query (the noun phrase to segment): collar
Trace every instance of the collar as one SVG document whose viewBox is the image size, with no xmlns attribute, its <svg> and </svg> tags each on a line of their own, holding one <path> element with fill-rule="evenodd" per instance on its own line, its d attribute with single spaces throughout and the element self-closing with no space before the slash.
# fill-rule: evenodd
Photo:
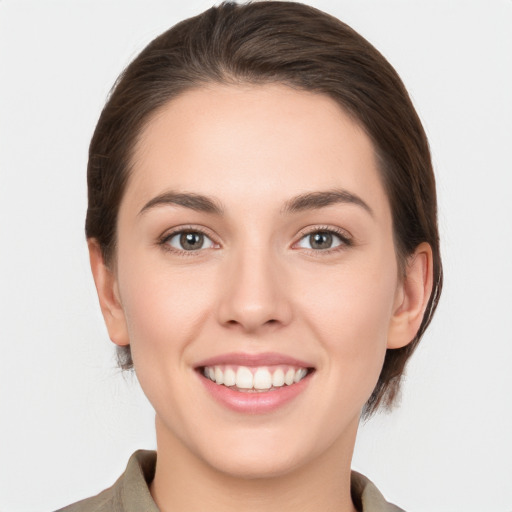
<svg viewBox="0 0 512 512">
<path fill-rule="evenodd" d="M 122 512 L 160 512 L 150 495 L 149 486 L 154 477 L 156 464 L 156 451 L 138 450 L 130 458 L 125 472 L 116 483 L 112 489 L 121 507 Z M 358 472 L 352 471 L 351 476 L 351 491 L 353 502 L 360 512 L 405 512 L 393 504 L 387 502 L 374 484 L 367 478 Z"/>
</svg>

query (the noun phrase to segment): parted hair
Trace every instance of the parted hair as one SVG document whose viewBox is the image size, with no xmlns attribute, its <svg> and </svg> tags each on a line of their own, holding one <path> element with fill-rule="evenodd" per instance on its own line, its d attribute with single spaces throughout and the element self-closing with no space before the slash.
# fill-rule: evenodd
<svg viewBox="0 0 512 512">
<path fill-rule="evenodd" d="M 363 411 L 367 418 L 381 405 L 389 409 L 397 397 L 406 363 L 418 344 L 436 309 L 442 286 L 442 266 L 439 247 L 435 182 L 428 142 L 422 125 L 402 81 L 392 66 L 369 42 L 343 22 L 315 8 L 299 3 L 283 1 L 256 1 L 243 4 L 225 2 L 177 24 L 149 43 L 118 78 L 102 111 L 90 144 L 87 174 L 88 188 L 88 206 L 86 220 L 86 237 L 98 240 L 106 264 L 115 268 L 117 218 L 120 204 L 130 175 L 133 149 L 142 130 L 155 112 L 181 93 L 210 83 L 229 84 L 284 84 L 296 89 L 325 94 L 336 101 L 365 131 L 373 143 L 382 179 L 391 208 L 395 248 L 399 268 L 403 271 L 408 257 L 422 241 L 429 243 L 433 253 L 434 286 L 419 330 L 410 344 L 398 349 L 388 349 L 377 384 Z M 133 367 L 130 346 L 117 348 L 119 365 L 124 369 Z"/>
</svg>

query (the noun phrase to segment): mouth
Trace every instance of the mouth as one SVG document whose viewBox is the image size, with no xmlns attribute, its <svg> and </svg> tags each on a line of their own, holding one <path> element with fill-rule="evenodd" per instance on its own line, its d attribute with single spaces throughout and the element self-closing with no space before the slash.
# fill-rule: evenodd
<svg viewBox="0 0 512 512">
<path fill-rule="evenodd" d="M 295 400 L 307 391 L 316 369 L 307 362 L 283 355 L 274 353 L 256 354 L 233 353 L 214 357 L 199 363 L 195 368 L 196 372 L 206 391 L 216 402 L 237 413 L 260 414 L 270 413 Z"/>
<path fill-rule="evenodd" d="M 259 393 L 272 391 L 276 391 L 284 387 L 299 383 L 315 370 L 310 367 L 302 367 L 290 365 L 266 366 L 259 366 L 255 367 L 238 365 L 212 365 L 199 367 L 199 372 L 205 377 L 219 386 L 223 386 L 238 392 L 253 393 Z"/>
</svg>

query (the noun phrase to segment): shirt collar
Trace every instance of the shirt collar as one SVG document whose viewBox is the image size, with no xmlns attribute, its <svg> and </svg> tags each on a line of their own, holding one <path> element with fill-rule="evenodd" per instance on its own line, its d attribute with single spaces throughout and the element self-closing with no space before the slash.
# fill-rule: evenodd
<svg viewBox="0 0 512 512">
<path fill-rule="evenodd" d="M 149 485 L 154 478 L 156 463 L 156 451 L 139 450 L 132 455 L 122 478 L 118 481 L 120 498 L 123 508 L 123 512 L 159 512 L 149 490 Z M 355 506 L 362 512 L 404 512 L 403 510 L 387 502 L 374 484 L 367 478 L 358 472 L 352 471 L 351 478 L 351 493 Z"/>
</svg>

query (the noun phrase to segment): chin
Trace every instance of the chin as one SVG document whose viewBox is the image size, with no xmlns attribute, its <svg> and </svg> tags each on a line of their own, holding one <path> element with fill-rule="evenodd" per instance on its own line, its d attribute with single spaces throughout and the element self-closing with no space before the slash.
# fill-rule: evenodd
<svg viewBox="0 0 512 512">
<path fill-rule="evenodd" d="M 225 475 L 234 478 L 250 480 L 261 479 L 268 479 L 286 476 L 302 465 L 296 453 L 292 458 L 282 451 L 269 453 L 257 450 L 248 450 L 241 453 L 233 449 L 227 457 L 223 456 L 213 458 L 207 461 L 212 468 Z"/>
<path fill-rule="evenodd" d="M 201 441 L 195 444 L 195 455 L 213 469 L 229 477 L 244 479 L 266 479 L 286 476 L 308 465 L 328 451 L 336 441 L 329 435 L 324 436 L 323 442 L 311 435 L 314 428 L 308 429 L 304 424 L 298 425 L 292 433 L 288 424 L 286 428 L 276 428 L 275 424 L 267 427 L 261 426 L 255 428 L 225 429 L 222 436 L 219 432 L 208 442 Z"/>
</svg>

